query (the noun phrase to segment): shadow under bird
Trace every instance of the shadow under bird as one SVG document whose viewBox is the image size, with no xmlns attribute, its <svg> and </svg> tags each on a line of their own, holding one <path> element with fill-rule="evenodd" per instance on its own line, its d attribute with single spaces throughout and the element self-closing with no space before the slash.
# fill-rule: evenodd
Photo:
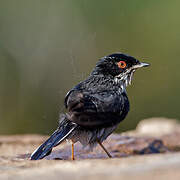
<svg viewBox="0 0 180 180">
<path fill-rule="evenodd" d="M 96 65 L 89 77 L 85 80 L 81 82 L 68 92 L 66 96 L 64 101 L 67 112 L 60 117 L 58 128 L 55 131 L 42 145 L 33 152 L 30 158 L 32 160 L 36 160 L 41 159 L 50 154 L 52 150 L 52 148 L 60 144 L 65 140 L 69 140 L 72 144 L 72 158 L 74 161 L 74 143 L 79 141 L 84 147 L 88 146 L 92 148 L 99 144 L 103 149 L 109 157 L 111 157 L 110 153 L 106 150 L 102 143 L 117 127 L 120 122 L 124 120 L 129 110 L 129 102 L 126 91 L 126 87 L 131 83 L 132 77 L 135 71 L 139 68 L 149 66 L 149 64 L 141 62 L 133 57 L 125 54 L 119 53 L 115 53 L 104 57 L 99 60 Z"/>
</svg>

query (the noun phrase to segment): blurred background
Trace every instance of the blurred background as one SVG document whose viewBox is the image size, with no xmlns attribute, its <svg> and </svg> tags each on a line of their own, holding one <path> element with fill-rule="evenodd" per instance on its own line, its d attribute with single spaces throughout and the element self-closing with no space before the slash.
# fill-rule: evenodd
<svg viewBox="0 0 180 180">
<path fill-rule="evenodd" d="M 180 119 L 179 82 L 180 73 L 179 69 L 180 47 L 180 10 L 179 12 L 180 1 L 176 0 L 172 1 L 166 0 L 151 1 L 141 0 L 105 0 L 101 1 L 89 0 L 80 0 L 76 1 L 72 0 L 33 0 L 29 1 L 21 0 L 0 0 L 0 125 L 0 134 L 33 133 L 38 133 L 49 134 L 56 128 L 58 121 L 59 113 L 65 111 L 63 104 L 64 97 L 68 90 L 80 81 L 86 78 L 92 70 L 99 58 L 114 52 L 121 52 L 129 54 L 145 62 L 151 63 L 151 67 L 142 69 L 135 73 L 132 86 L 127 87 L 128 93 L 131 105 L 131 110 L 125 121 L 120 124 L 118 131 L 119 132 L 135 128 L 138 122 L 145 118 L 160 116 Z"/>
</svg>

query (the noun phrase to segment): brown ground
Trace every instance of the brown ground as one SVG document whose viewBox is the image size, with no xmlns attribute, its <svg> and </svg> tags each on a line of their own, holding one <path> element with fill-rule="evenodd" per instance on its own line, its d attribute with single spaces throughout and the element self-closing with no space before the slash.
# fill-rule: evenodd
<svg viewBox="0 0 180 180">
<path fill-rule="evenodd" d="M 47 137 L 39 135 L 27 135 L 5 136 L 0 136 L 0 180 L 8 179 L 9 180 L 13 179 L 17 180 L 26 179 L 37 179 L 41 178 L 45 180 L 52 179 L 76 179 L 80 180 L 85 178 L 88 179 L 121 179 L 125 180 L 131 179 L 136 180 L 147 179 L 145 180 L 154 179 L 162 179 L 164 180 L 172 178 L 174 180 L 180 180 L 180 153 L 178 152 L 180 149 L 180 125 L 174 120 L 170 120 L 162 118 L 155 118 L 142 121 L 134 131 L 128 132 L 121 134 L 113 134 L 103 143 L 111 153 L 113 157 L 112 159 L 108 159 L 105 153 L 98 147 L 92 152 L 90 152 L 86 149 L 82 149 L 80 144 L 75 144 L 75 151 L 76 161 L 70 161 L 70 146 L 67 142 L 53 150 L 53 153 L 44 160 L 36 161 L 31 161 L 28 159 L 30 155 Z"/>
</svg>

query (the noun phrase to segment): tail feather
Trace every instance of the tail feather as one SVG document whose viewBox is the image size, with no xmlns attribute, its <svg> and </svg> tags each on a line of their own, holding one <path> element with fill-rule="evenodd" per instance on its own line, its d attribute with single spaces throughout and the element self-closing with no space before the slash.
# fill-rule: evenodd
<svg viewBox="0 0 180 180">
<path fill-rule="evenodd" d="M 41 159 L 50 154 L 52 150 L 52 148 L 58 145 L 70 135 L 74 130 L 77 126 L 77 124 L 71 122 L 64 119 L 60 122 L 59 128 L 42 144 L 42 145 L 33 152 L 30 158 L 32 160 L 36 160 Z"/>
</svg>

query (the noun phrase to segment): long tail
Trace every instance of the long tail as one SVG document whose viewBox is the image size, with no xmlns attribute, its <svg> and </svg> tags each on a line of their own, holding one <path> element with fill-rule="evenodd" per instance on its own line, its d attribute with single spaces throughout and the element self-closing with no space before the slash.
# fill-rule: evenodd
<svg viewBox="0 0 180 180">
<path fill-rule="evenodd" d="M 65 116 L 63 116 L 60 121 L 60 123 L 58 129 L 51 135 L 49 139 L 48 139 L 38 148 L 33 152 L 30 158 L 32 160 L 36 160 L 41 159 L 50 154 L 52 150 L 52 148 L 60 144 L 64 140 L 74 131 L 77 126 L 77 124 L 73 123 L 68 120 L 67 120 Z"/>
</svg>

